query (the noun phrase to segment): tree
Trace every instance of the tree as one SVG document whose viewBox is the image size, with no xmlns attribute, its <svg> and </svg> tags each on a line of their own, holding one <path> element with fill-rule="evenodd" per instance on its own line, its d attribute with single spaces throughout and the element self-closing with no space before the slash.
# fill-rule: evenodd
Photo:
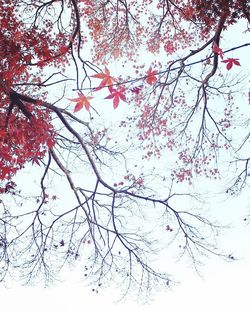
<svg viewBox="0 0 250 312">
<path fill-rule="evenodd" d="M 65 263 L 81 258 L 85 259 L 84 277 L 89 277 L 97 288 L 106 283 L 114 276 L 126 293 L 130 290 L 148 291 L 160 283 L 168 286 L 171 280 L 168 274 L 156 271 L 151 264 L 153 255 L 159 247 L 175 243 L 183 256 L 188 256 L 196 266 L 201 255 L 214 254 L 232 260 L 234 256 L 218 251 L 211 237 L 220 227 L 208 220 L 202 211 L 188 209 L 189 199 L 196 199 L 189 186 L 199 177 L 216 178 L 223 174 L 222 160 L 236 165 L 235 179 L 227 188 L 228 193 L 235 194 L 246 186 L 249 173 L 249 156 L 246 151 L 249 140 L 249 122 L 245 88 L 243 92 L 245 103 L 237 107 L 233 97 L 244 78 L 239 76 L 239 71 L 245 66 L 237 56 L 238 51 L 249 46 L 249 41 L 229 48 L 221 36 L 236 26 L 245 31 L 241 39 L 249 30 L 249 1 L 237 0 L 204 1 L 196 0 L 130 1 L 62 0 L 40 1 L 19 0 L 15 1 L 0 1 L 0 89 L 1 95 L 0 118 L 0 154 L 1 230 L 0 234 L 1 254 L 1 280 L 7 280 L 10 275 L 27 280 L 43 278 L 48 283 Z M 27 195 L 26 185 L 17 185 L 18 179 L 26 166 L 32 174 L 40 176 L 40 188 L 33 187 Z M 112 102 L 115 110 L 111 128 L 108 118 L 111 113 Z M 63 178 L 71 191 L 70 195 L 64 188 Z M 237 110 L 243 114 L 242 119 L 235 119 Z M 151 232 L 155 227 L 160 228 L 161 237 L 159 246 L 159 231 Z M 140 55 L 146 56 L 144 62 Z"/>
</svg>

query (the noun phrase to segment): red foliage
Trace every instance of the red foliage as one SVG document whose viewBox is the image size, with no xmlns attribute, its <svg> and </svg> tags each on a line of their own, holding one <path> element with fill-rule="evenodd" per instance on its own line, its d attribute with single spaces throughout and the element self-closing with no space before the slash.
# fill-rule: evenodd
<svg viewBox="0 0 250 312">
<path fill-rule="evenodd" d="M 64 45 L 67 40 L 67 36 L 60 34 L 55 37 L 51 35 L 49 24 L 47 24 L 47 29 L 41 31 L 35 27 L 28 29 L 26 25 L 19 20 L 18 13 L 15 2 L 9 2 L 0 1 L 0 23 L 1 27 L 0 34 L 0 94 L 1 98 L 0 113 L 0 180 L 6 179 L 10 179 L 16 171 L 24 167 L 26 162 L 38 163 L 45 155 L 48 149 L 52 147 L 54 143 L 55 134 L 51 122 L 50 112 L 39 105 L 39 101 L 34 105 L 22 101 L 23 106 L 32 116 L 30 120 L 24 115 L 25 111 L 22 111 L 15 106 L 11 109 L 10 93 L 15 84 L 25 82 L 31 79 L 37 79 L 35 73 L 30 70 L 32 66 L 36 65 L 38 69 L 42 68 L 46 65 L 51 64 L 62 68 L 67 61 L 66 55 L 69 47 Z"/>
<path fill-rule="evenodd" d="M 0 142 L 0 180 L 9 179 L 15 174 L 17 170 L 23 168 L 26 162 L 30 162 L 39 164 L 40 160 L 42 160 L 49 148 L 53 147 L 55 135 L 53 128 L 50 122 L 50 116 L 47 110 L 41 110 L 39 107 L 32 110 L 33 115 L 30 121 L 28 119 L 15 109 L 15 110 L 8 120 L 8 125 L 6 129 L 6 113 L 1 111 L 0 114 L 0 127 L 1 131 Z"/>
<path fill-rule="evenodd" d="M 223 53 L 221 48 L 219 48 L 217 44 L 215 43 L 217 42 L 214 42 L 213 47 L 213 52 L 219 55 L 222 60 L 223 58 Z"/>
<path fill-rule="evenodd" d="M 233 65 L 240 66 L 240 64 L 238 60 L 238 59 L 233 58 L 229 58 L 221 62 L 228 64 L 226 66 L 227 70 L 230 70 L 231 69 Z"/>
<path fill-rule="evenodd" d="M 146 81 L 149 85 L 155 84 L 157 80 L 156 73 L 157 75 L 157 71 L 156 70 L 152 70 L 152 67 L 150 67 L 147 72 L 147 76 Z"/>
<path fill-rule="evenodd" d="M 124 94 L 125 90 L 125 88 L 121 86 L 116 89 L 112 88 L 110 88 L 110 90 L 111 94 L 104 98 L 107 99 L 113 99 L 113 106 L 115 110 L 118 107 L 120 100 L 126 101 L 126 98 Z"/>
<path fill-rule="evenodd" d="M 90 105 L 89 100 L 90 100 L 94 97 L 87 97 L 80 93 L 79 92 L 79 97 L 77 98 L 69 99 L 70 101 L 75 102 L 76 102 L 75 109 L 74 107 L 74 112 L 78 112 L 80 110 L 84 107 L 85 107 L 87 111 L 90 109 Z"/>
<path fill-rule="evenodd" d="M 110 87 L 109 88 L 114 84 L 112 83 L 116 82 L 116 79 L 111 76 L 110 73 L 109 69 L 106 67 L 105 66 L 105 71 L 103 73 L 99 73 L 92 76 L 95 78 L 102 79 L 101 83 L 100 84 L 96 89 L 95 87 L 95 91 L 97 91 L 101 89 L 106 86 Z"/>
<path fill-rule="evenodd" d="M 30 24 L 26 24 L 20 13 L 24 7 L 14 1 L 0 2 L 0 92 L 1 96 L 0 117 L 0 179 L 10 179 L 12 175 L 29 161 L 39 164 L 48 149 L 53 146 L 55 139 L 55 133 L 51 124 L 52 109 L 48 110 L 41 100 L 35 101 L 39 96 L 38 88 L 42 86 L 43 70 L 50 65 L 63 71 L 66 64 L 73 60 L 77 69 L 77 89 L 81 90 L 78 74 L 78 61 L 82 62 L 86 77 L 101 79 L 100 84 L 91 91 L 98 91 L 107 87 L 111 93 L 104 98 L 113 100 L 113 108 L 117 108 L 121 99 L 128 102 L 127 89 L 132 93 L 133 99 L 141 112 L 141 116 L 137 119 L 136 123 L 139 130 L 138 140 L 148 140 L 152 136 L 163 136 L 166 141 L 158 149 L 149 144 L 146 158 L 153 154 L 159 156 L 161 147 L 167 147 L 172 150 L 176 143 L 172 136 L 173 132 L 169 127 L 178 117 L 177 103 L 186 108 L 184 99 L 179 100 L 172 95 L 172 105 L 169 109 L 172 119 L 167 119 L 164 115 L 168 108 L 164 107 L 159 111 L 159 101 L 156 107 L 141 104 L 144 89 L 150 88 L 156 90 L 160 81 L 158 66 L 152 64 L 147 71 L 141 72 L 141 79 L 147 84 L 143 90 L 143 85 L 126 87 L 126 82 L 124 83 L 112 76 L 107 66 L 105 66 L 104 71 L 90 75 L 86 71 L 87 62 L 83 61 L 81 54 L 81 48 L 87 39 L 81 33 L 81 18 L 85 22 L 89 29 L 94 46 L 93 51 L 95 61 L 104 65 L 108 64 L 107 59 L 127 56 L 127 61 L 134 62 L 134 51 L 138 46 L 146 44 L 149 51 L 156 53 L 162 47 L 169 56 L 178 50 L 198 45 L 200 40 L 207 40 L 211 32 L 216 31 L 216 39 L 213 43 L 212 49 L 215 55 L 219 55 L 223 59 L 222 49 L 219 45 L 219 33 L 242 17 L 247 17 L 248 8 L 246 2 L 241 0 L 231 1 L 226 0 L 210 1 L 193 0 L 168 2 L 167 8 L 164 1 L 155 4 L 155 10 L 166 12 L 159 23 L 153 13 L 147 7 L 152 4 L 150 0 L 140 2 L 133 1 L 125 7 L 120 4 L 115 8 L 108 2 L 104 5 L 92 0 L 73 1 L 67 6 L 74 17 L 69 23 L 69 31 L 65 31 L 60 21 L 62 17 L 42 19 L 43 13 L 52 8 L 57 13 L 56 5 L 61 5 L 61 1 L 51 1 L 40 6 L 30 3 L 27 18 Z M 84 106 L 87 111 L 91 108 L 89 100 L 93 98 L 79 92 L 79 97 L 70 99 L 75 105 L 74 112 L 79 112 Z M 15 90 L 30 94 L 35 98 L 21 99 L 16 105 L 11 99 L 11 93 Z M 226 67 L 229 71 L 233 65 L 240 65 L 238 58 L 229 58 L 221 62 L 226 63 Z M 146 22 L 144 26 L 133 22 L 143 16 Z M 176 174 L 179 181 L 184 179 L 182 172 Z M 88 65 L 91 70 L 97 71 L 96 67 Z M 27 82 L 34 86 L 29 91 Z M 185 29 L 188 21 L 189 31 Z M 133 23 L 130 30 L 129 22 Z M 127 20 L 133 15 L 133 20 Z M 134 36 L 137 40 L 130 40 Z"/>
</svg>

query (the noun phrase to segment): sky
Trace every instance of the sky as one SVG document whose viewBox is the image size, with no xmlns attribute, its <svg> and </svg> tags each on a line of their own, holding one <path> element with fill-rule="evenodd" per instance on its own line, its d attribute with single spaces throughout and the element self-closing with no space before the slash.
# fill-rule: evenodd
<svg viewBox="0 0 250 312">
<path fill-rule="evenodd" d="M 89 309 L 94 312 L 99 310 L 113 312 L 119 311 L 124 312 L 129 310 L 141 312 L 166 311 L 176 312 L 181 311 L 204 312 L 219 311 L 236 312 L 250 312 L 249 290 L 250 272 L 249 266 L 250 262 L 249 229 L 249 224 L 245 223 L 244 218 L 245 208 L 248 204 L 247 199 L 250 196 L 246 193 L 241 195 L 241 200 L 238 198 L 231 198 L 231 200 L 222 202 L 218 201 L 213 203 L 214 205 L 213 209 L 220 209 L 220 214 L 227 224 L 231 221 L 235 220 L 234 224 L 229 229 L 225 231 L 220 241 L 220 245 L 234 254 L 237 260 L 232 262 L 227 262 L 219 258 L 211 258 L 204 261 L 204 266 L 200 266 L 200 275 L 187 265 L 183 265 L 183 263 L 176 263 L 175 267 L 171 268 L 171 272 L 180 283 L 175 285 L 168 290 L 156 293 L 147 304 L 139 303 L 131 300 L 131 297 L 127 297 L 123 301 L 119 302 L 119 297 L 115 289 L 111 288 L 105 290 L 101 290 L 97 293 L 93 292 L 90 286 L 86 286 L 80 277 L 81 273 L 79 269 L 64 271 L 61 276 L 61 281 L 50 287 L 44 288 L 40 286 L 26 287 L 21 287 L 17 284 L 12 284 L 5 288 L 0 287 L 0 291 L 1 311 L 20 311 L 31 312 L 58 311 L 62 312 L 71 311 L 85 311 Z M 162 262 L 167 266 L 169 259 L 166 257 Z"/>
<path fill-rule="evenodd" d="M 181 311 L 203 312 L 218 311 L 236 312 L 234 311 L 248 312 L 250 308 L 249 295 L 249 281 L 250 277 L 249 266 L 249 258 L 239 263 L 226 263 L 216 262 L 206 267 L 206 272 L 202 279 L 194 274 L 189 274 L 183 275 L 184 279 L 180 285 L 163 293 L 159 293 L 150 304 L 142 305 L 128 300 L 115 304 L 112 295 L 112 290 L 101 292 L 97 294 L 88 289 L 84 288 L 78 279 L 73 274 L 67 277 L 67 281 L 55 287 L 46 289 L 37 287 L 27 288 L 16 287 L 11 289 L 1 289 L 0 293 L 1 307 L 1 311 L 23 311 L 27 312 L 58 311 L 64 312 L 69 311 L 85 311 L 89 309 L 96 311 L 100 310 L 114 312 L 119 310 L 121 312 L 130 310 L 143 312 L 164 311 L 170 311 L 174 312 Z"/>
</svg>

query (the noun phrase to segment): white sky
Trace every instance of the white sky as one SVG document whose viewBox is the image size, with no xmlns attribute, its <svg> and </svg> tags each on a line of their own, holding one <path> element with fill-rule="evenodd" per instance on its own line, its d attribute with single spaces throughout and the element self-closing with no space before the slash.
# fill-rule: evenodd
<svg viewBox="0 0 250 312">
<path fill-rule="evenodd" d="M 250 277 L 249 266 L 249 258 L 244 261 L 229 264 L 221 263 L 216 263 L 206 267 L 205 279 L 203 280 L 192 274 L 185 275 L 182 284 L 171 290 L 158 295 L 153 302 L 148 305 L 138 305 L 134 302 L 128 301 L 117 304 L 113 303 L 112 290 L 102 292 L 95 294 L 89 289 L 84 288 L 80 283 L 68 278 L 68 281 L 58 286 L 50 289 L 34 288 L 23 288 L 17 287 L 13 289 L 1 289 L 0 295 L 1 305 L 1 311 L 21 311 L 30 312 L 59 311 L 63 312 L 70 311 L 83 311 L 90 309 L 93 311 L 98 310 L 114 312 L 118 310 L 121 312 L 130 310 L 144 312 L 159 311 L 159 310 L 176 312 L 186 310 L 184 311 L 201 312 L 222 311 L 233 312 L 237 311 L 242 312 L 249 312 L 250 308 L 249 291 L 249 281 Z"/>
<path fill-rule="evenodd" d="M 98 294 L 92 292 L 91 287 L 85 287 L 83 282 L 80 277 L 81 273 L 77 270 L 65 273 L 63 275 L 64 282 L 57 284 L 50 288 L 45 289 L 41 287 L 27 287 L 13 286 L 10 288 L 0 288 L 1 311 L 18 311 L 31 312 L 58 311 L 62 312 L 75 311 L 85 311 L 89 309 L 95 311 L 124 312 L 128 310 L 142 312 L 165 311 L 177 312 L 181 311 L 202 312 L 220 311 L 233 312 L 250 312 L 250 306 L 249 291 L 250 271 L 249 266 L 250 262 L 249 229 L 249 224 L 245 224 L 243 219 L 245 209 L 247 202 L 248 194 L 241 196 L 241 200 L 232 198 L 229 202 L 222 203 L 221 211 L 221 216 L 225 215 L 225 220 L 227 223 L 231 220 L 235 219 L 235 226 L 226 231 L 220 244 L 228 250 L 233 252 L 238 259 L 236 262 L 226 262 L 218 258 L 213 258 L 206 261 L 205 265 L 201 267 L 201 271 L 202 277 L 197 275 L 193 270 L 181 263 L 176 264 L 176 272 L 172 272 L 175 278 L 180 280 L 180 284 L 175 286 L 164 292 L 159 292 L 148 305 L 137 304 L 128 297 L 125 301 L 114 303 L 118 298 L 114 296 L 116 289 L 100 290 Z M 218 207 L 213 207 L 219 209 L 219 203 L 215 204 Z"/>
</svg>

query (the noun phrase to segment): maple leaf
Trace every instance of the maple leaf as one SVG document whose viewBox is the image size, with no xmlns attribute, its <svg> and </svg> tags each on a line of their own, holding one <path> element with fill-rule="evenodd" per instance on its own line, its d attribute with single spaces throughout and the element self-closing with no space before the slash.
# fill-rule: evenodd
<svg viewBox="0 0 250 312">
<path fill-rule="evenodd" d="M 212 51 L 220 56 L 221 59 L 223 59 L 223 53 L 221 47 L 220 49 L 216 42 L 214 42 L 213 45 Z"/>
<path fill-rule="evenodd" d="M 136 94 L 137 96 L 139 94 L 142 89 L 143 86 L 141 85 L 130 89 L 131 92 Z"/>
<path fill-rule="evenodd" d="M 120 101 L 120 99 L 124 101 L 126 101 L 126 98 L 124 94 L 125 90 L 125 88 L 124 87 L 120 87 L 117 89 L 111 88 L 110 90 L 111 94 L 104 98 L 107 99 L 113 99 L 113 106 L 115 110 L 118 106 Z"/>
<path fill-rule="evenodd" d="M 117 81 L 115 78 L 110 75 L 110 72 L 106 66 L 104 72 L 93 75 L 92 77 L 100 79 L 102 79 L 102 80 L 100 84 L 96 89 L 95 87 L 95 91 L 97 91 L 101 89 L 106 86 L 108 86 L 110 90 L 111 86 L 112 88 L 113 83 Z"/>
<path fill-rule="evenodd" d="M 90 108 L 90 105 L 89 100 L 90 100 L 94 97 L 87 96 L 87 97 L 84 95 L 80 93 L 78 93 L 79 97 L 77 98 L 69 99 L 70 101 L 75 102 L 76 102 L 75 109 L 74 107 L 74 112 L 79 112 L 77 111 L 81 110 L 84 106 L 88 112 Z"/>
<path fill-rule="evenodd" d="M 152 70 L 152 69 L 151 65 L 147 72 L 147 75 L 146 82 L 151 85 L 155 84 L 156 80 L 157 82 L 157 78 L 156 76 L 157 72 L 156 70 Z"/>
<path fill-rule="evenodd" d="M 221 62 L 228 64 L 226 66 L 227 70 L 230 70 L 231 69 L 233 65 L 240 66 L 241 66 L 238 60 L 240 59 L 236 58 L 238 59 L 233 58 L 229 58 Z"/>
</svg>

